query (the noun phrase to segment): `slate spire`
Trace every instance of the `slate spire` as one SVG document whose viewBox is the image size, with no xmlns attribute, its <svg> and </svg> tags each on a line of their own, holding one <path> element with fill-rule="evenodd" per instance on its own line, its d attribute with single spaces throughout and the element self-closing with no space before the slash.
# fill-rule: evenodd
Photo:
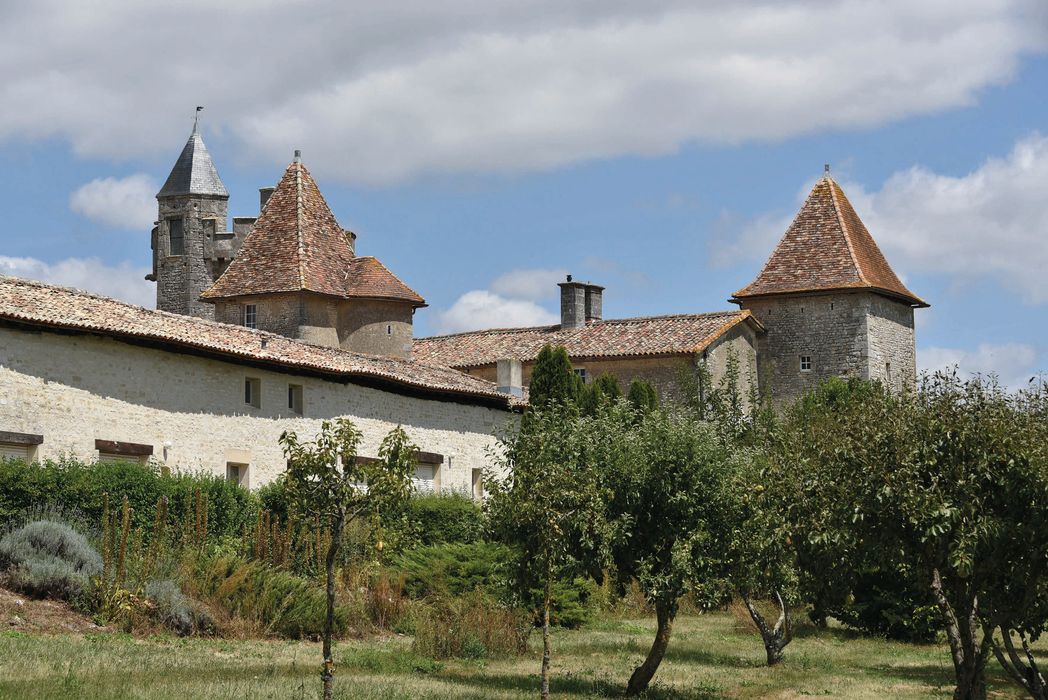
<svg viewBox="0 0 1048 700">
<path fill-rule="evenodd" d="M 197 122 L 195 119 L 192 132 L 166 181 L 158 194 L 157 198 L 191 195 L 203 195 L 229 197 L 228 192 L 220 178 L 209 153 L 198 130 Z"/>
<path fill-rule="evenodd" d="M 927 307 L 927 303 L 908 289 L 897 276 L 838 184 L 827 173 L 814 186 L 796 217 L 778 244 L 758 276 L 748 285 L 735 293 L 732 301 L 739 302 L 743 298 L 795 293 L 852 289 L 865 289 L 891 297 L 915 307 Z"/>
</svg>

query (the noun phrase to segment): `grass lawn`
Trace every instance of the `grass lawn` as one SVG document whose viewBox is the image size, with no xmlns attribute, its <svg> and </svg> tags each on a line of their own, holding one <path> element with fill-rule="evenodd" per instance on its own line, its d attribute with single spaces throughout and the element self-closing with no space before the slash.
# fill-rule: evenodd
<svg viewBox="0 0 1048 700">
<path fill-rule="evenodd" d="M 52 635 L 4 631 L 0 635 L 0 698 L 132 698 L 205 700 L 215 698 L 318 698 L 319 643 L 276 641 L 230 641 L 155 637 L 143 640 L 115 633 Z M 759 636 L 739 626 L 729 613 L 680 617 L 655 685 L 645 697 L 666 699 L 842 697 L 851 698 L 948 698 L 952 673 L 945 645 L 919 646 L 861 638 L 839 630 L 820 632 L 803 627 L 778 668 L 765 668 Z M 349 699 L 494 698 L 530 698 L 537 697 L 541 639 L 535 634 L 530 655 L 514 660 L 437 662 L 411 653 L 409 638 L 340 642 L 336 647 L 338 697 Z M 599 698 L 619 696 L 632 669 L 643 658 L 654 632 L 653 620 L 603 620 L 582 631 L 555 631 L 553 693 L 560 698 Z M 990 663 L 992 697 L 1019 698 L 1023 695 L 1006 683 L 995 661 Z"/>
</svg>

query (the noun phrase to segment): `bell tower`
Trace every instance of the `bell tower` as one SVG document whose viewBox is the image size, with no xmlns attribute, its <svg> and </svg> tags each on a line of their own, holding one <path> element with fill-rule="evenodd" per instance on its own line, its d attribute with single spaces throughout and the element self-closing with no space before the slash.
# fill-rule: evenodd
<svg viewBox="0 0 1048 700">
<path fill-rule="evenodd" d="M 227 232 L 228 202 L 229 194 L 219 176 L 198 129 L 199 108 L 193 131 L 158 195 L 158 219 L 152 231 L 153 271 L 147 278 L 157 282 L 157 309 L 182 314 L 210 319 L 214 319 L 214 305 L 200 301 L 200 295 L 213 284 L 229 261 L 216 255 L 223 249 L 231 247 L 233 234 Z"/>
</svg>

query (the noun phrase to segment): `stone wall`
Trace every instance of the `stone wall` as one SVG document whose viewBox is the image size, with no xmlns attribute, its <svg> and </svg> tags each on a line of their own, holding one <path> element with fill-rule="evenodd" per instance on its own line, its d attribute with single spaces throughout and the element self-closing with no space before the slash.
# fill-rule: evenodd
<svg viewBox="0 0 1048 700">
<path fill-rule="evenodd" d="M 253 488 L 271 480 L 284 470 L 284 459 L 277 441 L 283 430 L 294 430 L 304 437 L 313 437 L 323 419 L 347 416 L 365 433 L 361 454 L 374 457 L 385 434 L 400 423 L 420 449 L 446 456 L 438 477 L 443 489 L 470 491 L 473 470 L 488 466 L 486 451 L 494 442 L 493 433 L 515 417 L 506 411 L 452 402 L 417 398 L 375 389 L 136 346 L 105 338 L 33 332 L 0 327 L 0 430 L 44 435 L 36 457 L 44 459 L 70 454 L 86 460 L 95 458 L 94 439 L 100 439 L 153 445 L 155 458 L 177 469 L 202 469 L 225 476 L 227 462 L 248 463 L 248 483 Z M 303 386 L 303 416 L 293 415 L 288 409 L 288 384 Z M 245 404 L 244 384 L 248 377 L 261 381 L 261 407 Z"/>
<path fill-rule="evenodd" d="M 214 305 L 199 300 L 200 294 L 214 283 L 214 270 L 211 262 L 213 241 L 206 239 L 203 221 L 214 220 L 216 232 L 224 232 L 227 226 L 228 197 L 188 196 L 169 197 L 159 200 L 159 223 L 156 244 L 153 252 L 157 281 L 157 308 L 165 311 L 209 319 L 214 319 Z M 168 220 L 177 217 L 183 218 L 185 256 L 171 256 Z"/>
<path fill-rule="evenodd" d="M 916 371 L 913 326 L 913 310 L 905 305 L 865 291 L 783 296 L 743 300 L 743 308 L 751 310 L 768 330 L 758 345 L 760 381 L 778 405 L 790 402 L 829 377 L 885 378 L 885 362 L 899 368 L 899 373 L 893 372 L 893 386 L 899 387 L 913 379 Z M 801 370 L 801 357 L 811 357 L 811 370 Z"/>
<path fill-rule="evenodd" d="M 338 314 L 338 335 L 340 347 L 346 350 L 374 354 L 410 358 L 411 354 L 413 333 L 413 310 L 410 303 L 364 299 L 341 302 Z"/>
</svg>

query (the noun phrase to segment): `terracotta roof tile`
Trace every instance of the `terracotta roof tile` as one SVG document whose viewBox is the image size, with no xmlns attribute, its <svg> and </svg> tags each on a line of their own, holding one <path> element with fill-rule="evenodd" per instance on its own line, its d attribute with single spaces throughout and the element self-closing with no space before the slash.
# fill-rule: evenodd
<svg viewBox="0 0 1048 700">
<path fill-rule="evenodd" d="M 908 290 L 898 278 L 838 184 L 829 177 L 824 177 L 817 182 L 794 220 L 755 280 L 735 293 L 734 300 L 763 295 L 858 288 L 866 288 L 893 296 L 916 306 L 927 306 L 926 302 Z"/>
<path fill-rule="evenodd" d="M 279 335 L 187 316 L 148 309 L 76 290 L 8 277 L 0 276 L 0 319 L 45 328 L 77 330 L 132 341 L 154 343 L 174 350 L 195 351 L 232 360 L 248 360 L 289 370 L 309 370 L 329 375 L 340 381 L 367 380 L 404 393 L 419 393 L 462 402 L 509 407 L 520 402 L 496 391 L 494 384 L 448 368 L 424 362 L 358 353 L 311 345 Z"/>
<path fill-rule="evenodd" d="M 563 329 L 558 325 L 542 327 L 486 330 L 414 339 L 413 358 L 450 367 L 475 367 L 493 364 L 502 359 L 533 360 L 546 343 L 565 346 L 572 359 L 699 353 L 730 328 L 747 319 L 757 324 L 748 311 L 725 311 L 716 313 L 661 316 L 595 321 L 581 328 Z"/>
<path fill-rule="evenodd" d="M 417 307 L 426 305 L 424 299 L 404 284 L 374 258 L 356 258 L 347 239 L 348 234 L 339 225 L 311 175 L 302 163 L 296 161 L 289 165 L 233 261 L 213 286 L 202 294 L 202 299 L 207 300 L 283 292 L 308 291 L 344 298 L 371 296 L 408 302 Z"/>
</svg>

